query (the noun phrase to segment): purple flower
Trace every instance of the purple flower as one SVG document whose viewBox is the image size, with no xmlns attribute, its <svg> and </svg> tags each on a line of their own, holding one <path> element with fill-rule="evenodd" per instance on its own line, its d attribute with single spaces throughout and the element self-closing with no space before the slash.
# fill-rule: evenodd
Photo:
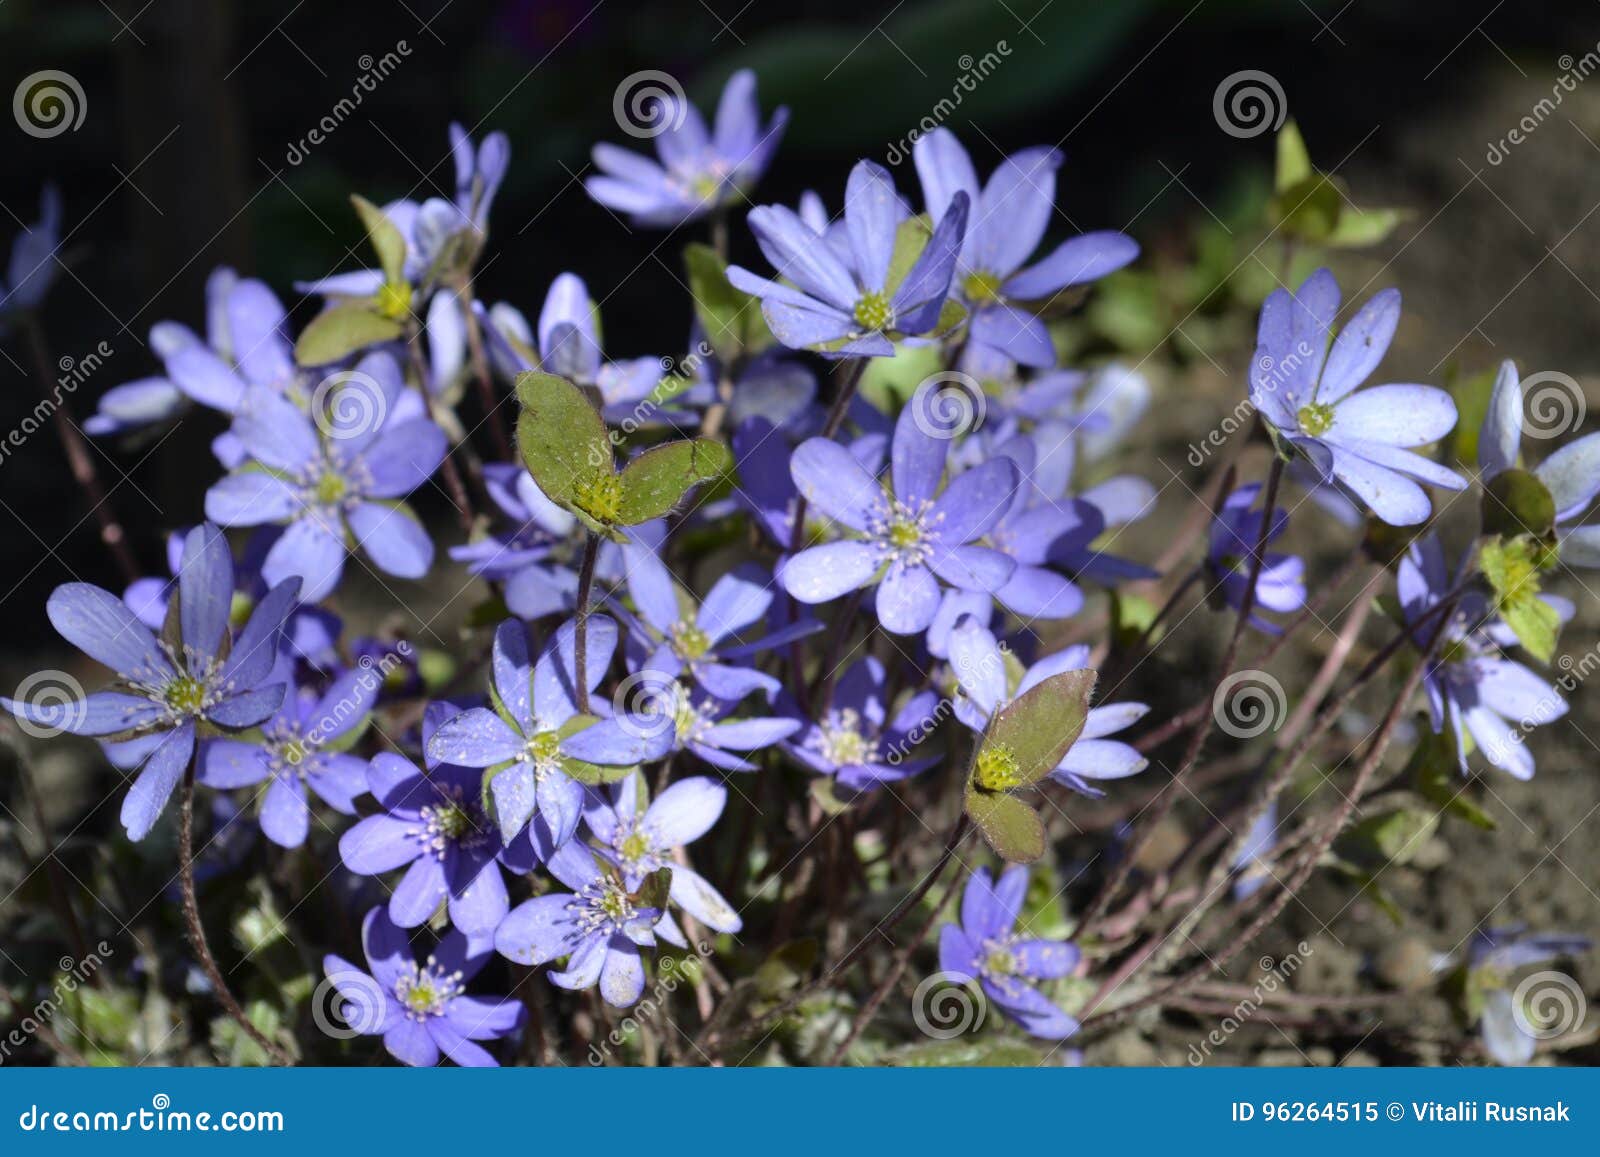
<svg viewBox="0 0 1600 1157">
<path fill-rule="evenodd" d="M 937 757 L 910 758 L 910 754 L 939 723 L 938 696 L 929 688 L 912 695 L 890 721 L 887 714 L 885 669 L 877 658 L 869 655 L 851 665 L 837 681 L 830 703 L 816 722 L 806 721 L 800 734 L 783 745 L 786 752 L 808 769 L 832 777 L 849 792 L 863 792 L 916 775 L 940 762 Z"/>
<path fill-rule="evenodd" d="M 486 940 L 472 940 L 455 929 L 442 937 L 435 952 L 417 964 L 406 932 L 394 924 L 381 908 L 373 908 L 363 922 L 363 945 L 369 971 L 365 971 L 332 953 L 323 958 L 324 972 L 345 1002 L 340 1016 L 361 1035 L 382 1035 L 386 1051 L 406 1065 L 428 1067 L 437 1064 L 442 1053 L 457 1064 L 469 1067 L 495 1067 L 495 1060 L 477 1041 L 500 1039 L 519 1029 L 526 1012 L 515 1000 L 465 995 L 465 986 L 487 961 L 490 952 Z"/>
<path fill-rule="evenodd" d="M 505 847 L 494 824 L 484 812 L 481 801 L 482 771 L 441 764 L 425 773 L 400 755 L 384 752 L 374 757 L 367 772 L 368 787 L 384 812 L 364 818 L 340 836 L 340 856 L 347 869 L 359 875 L 378 875 L 404 866 L 408 869 L 390 896 L 387 915 L 400 927 L 417 927 L 430 919 L 443 903 L 447 905 L 452 925 L 466 934 L 491 933 L 509 909 L 509 898 L 497 861 Z"/>
<path fill-rule="evenodd" d="M 1600 488 L 1600 433 L 1592 433 L 1563 446 L 1530 470 L 1553 497 L 1561 562 L 1587 568 L 1600 567 L 1600 525 L 1573 526 L 1587 510 Z M 1478 455 L 1484 483 L 1517 465 L 1524 424 L 1524 391 L 1513 361 L 1503 361 L 1479 437 Z M 1573 400 L 1562 387 L 1546 385 L 1532 396 L 1536 415 L 1543 405 L 1570 406 Z M 1559 398 L 1548 393 L 1553 388 L 1559 392 Z"/>
<path fill-rule="evenodd" d="M 763 314 L 773 334 L 787 347 L 813 350 L 830 357 L 885 356 L 894 352 L 894 338 L 931 333 L 939 324 L 966 223 L 968 197 L 958 193 L 910 270 L 895 284 L 889 284 L 901 213 L 891 174 L 875 163 L 861 160 L 852 170 L 847 189 L 845 216 L 852 257 L 848 262 L 792 211 L 782 206 L 760 206 L 749 213 L 749 224 L 766 258 L 789 284 L 763 278 L 739 266 L 729 266 L 728 277 L 734 286 L 761 299 Z"/>
<path fill-rule="evenodd" d="M 293 347 L 287 333 L 287 314 L 280 300 L 266 284 L 256 279 L 240 279 L 230 267 L 219 267 L 208 277 L 206 287 L 206 335 L 203 339 L 187 325 L 170 321 L 157 322 L 150 331 L 150 348 L 163 362 L 164 374 L 115 386 L 99 399 L 99 410 L 84 426 L 93 435 L 110 435 L 143 428 L 176 417 L 194 404 L 231 416 L 236 413 L 248 389 L 259 387 L 289 395 L 304 403 L 310 391 L 294 361 Z M 224 465 L 233 468 L 243 462 L 244 450 L 230 431 L 215 440 L 212 448 Z"/>
<path fill-rule="evenodd" d="M 199 773 L 201 781 L 216 789 L 246 788 L 270 779 L 261 804 L 260 821 L 263 832 L 280 847 L 298 847 L 306 840 L 311 813 L 306 797 L 307 787 L 340 814 L 355 815 L 354 799 L 367 789 L 367 760 L 345 753 L 364 730 L 383 680 L 369 668 L 357 667 L 336 679 L 320 697 L 312 689 L 296 687 L 290 674 L 283 672 L 288 691 L 280 708 L 262 725 L 259 736 L 251 740 L 224 738 L 210 740 L 202 746 Z"/>
<path fill-rule="evenodd" d="M 57 251 L 60 247 L 61 201 L 59 190 L 52 184 L 47 184 L 41 192 L 40 219 L 31 226 L 26 226 L 13 243 L 4 279 L 0 284 L 0 314 L 38 309 L 55 279 L 57 270 Z"/>
<path fill-rule="evenodd" d="M 1488 615 L 1481 596 L 1464 598 L 1448 621 L 1440 623 L 1437 615 L 1415 641 L 1419 647 L 1427 647 L 1442 630 L 1443 637 L 1423 681 L 1435 733 L 1448 727 L 1456 746 L 1463 775 L 1467 772 L 1467 757 L 1474 743 L 1490 764 L 1526 781 L 1535 774 L 1535 761 L 1525 745 L 1526 731 L 1566 715 L 1568 708 L 1555 686 L 1530 668 L 1502 656 L 1499 650 L 1515 641 L 1502 624 L 1486 622 Z M 1413 543 L 1397 568 L 1396 591 L 1406 623 L 1417 623 L 1453 589 L 1441 543 L 1431 534 Z M 1549 596 L 1538 596 L 1553 605 L 1561 618 L 1571 618 L 1572 605 Z"/>
<path fill-rule="evenodd" d="M 223 532 L 208 523 L 188 533 L 179 576 L 178 637 L 157 639 L 115 595 L 88 583 L 68 583 L 55 589 L 46 606 L 51 623 L 66 640 L 117 674 L 117 683 L 74 703 L 33 704 L 0 698 L 0 706 L 33 723 L 87 736 L 112 737 L 136 747 L 143 766 L 124 800 L 120 817 L 131 840 L 141 840 L 152 828 L 189 763 L 200 725 L 209 724 L 228 730 L 248 729 L 272 717 L 284 700 L 285 686 L 271 681 L 283 623 L 296 598 L 300 583 L 292 578 L 270 589 L 236 637 L 229 635 L 229 617 L 233 596 L 233 564 Z"/>
<path fill-rule="evenodd" d="M 432 541 L 414 513 L 401 500 L 431 476 L 447 454 L 447 438 L 437 425 L 423 417 L 393 419 L 404 388 L 396 368 L 392 374 L 355 374 L 334 384 L 323 410 L 310 417 L 285 395 L 254 387 L 241 404 L 233 429 L 251 460 L 210 488 L 206 495 L 207 517 L 225 526 L 288 524 L 265 558 L 261 571 L 270 583 L 295 575 L 304 579 L 306 601 L 320 601 L 338 585 L 351 542 L 362 547 L 378 570 L 406 579 L 425 576 L 434 558 Z"/>
<path fill-rule="evenodd" d="M 960 923 L 946 923 L 941 930 L 939 949 L 941 971 L 979 983 L 987 999 L 1032 1036 L 1060 1041 L 1076 1033 L 1080 1022 L 1054 1004 L 1035 987 L 1033 982 L 1066 978 L 1078 965 L 1082 954 L 1071 942 L 1027 938 L 1016 931 L 1028 885 L 1029 870 L 1021 865 L 1007 868 L 996 885 L 985 867 L 972 872 L 962 896 Z"/>
<path fill-rule="evenodd" d="M 690 595 L 683 594 L 654 548 L 633 540 L 622 547 L 628 578 L 628 590 L 639 613 L 630 637 L 631 667 L 671 678 L 686 673 L 715 698 L 734 703 L 759 690 L 770 700 L 780 687 L 778 680 L 751 667 L 731 662 L 814 633 L 822 624 L 809 619 L 768 634 L 754 643 L 734 644 L 738 635 L 765 617 L 775 598 L 771 580 L 752 564 L 718 578 L 697 610 Z"/>
<path fill-rule="evenodd" d="M 972 544 L 990 532 L 1008 511 L 1020 479 L 1014 462 L 1000 457 L 959 475 L 939 493 L 950 443 L 922 428 L 915 399 L 902 412 L 896 424 L 891 455 L 891 489 L 887 492 L 844 446 L 825 438 L 810 438 L 796 450 L 790 466 L 797 487 L 816 510 L 860 536 L 804 549 L 783 563 L 779 578 L 792 596 L 808 605 L 826 602 L 859 588 L 877 583 L 876 610 L 884 629 L 896 634 L 919 634 L 929 626 L 940 603 L 940 580 L 959 589 L 991 592 L 1002 588 L 1015 570 L 1015 562 L 997 550 Z"/>
<path fill-rule="evenodd" d="M 1087 668 L 1090 651 L 1086 645 L 1072 646 L 1036 662 L 1024 673 L 1014 691 L 1008 691 L 1009 675 L 1005 651 L 988 629 L 969 619 L 957 625 L 950 635 L 950 663 L 964 696 L 955 704 L 955 714 L 965 725 L 982 734 L 996 710 L 1053 675 Z M 1087 781 L 1119 779 L 1140 773 L 1149 763 L 1129 744 L 1106 738 L 1131 726 L 1150 710 L 1141 703 L 1119 703 L 1090 708 L 1081 734 L 1049 776 L 1078 793 L 1096 798 L 1104 794 Z"/>
<path fill-rule="evenodd" d="M 1539 1039 L 1529 1030 L 1539 1026 L 1548 1012 L 1535 1006 L 1541 992 L 1537 986 L 1525 994 L 1520 985 L 1514 992 L 1510 984 L 1512 974 L 1522 968 L 1588 952 L 1592 943 L 1587 937 L 1556 933 L 1530 933 L 1523 924 L 1496 928 L 1480 928 L 1474 932 L 1468 951 L 1467 967 L 1473 986 L 1484 990 L 1480 1032 L 1486 1050 L 1496 1063 L 1507 1066 L 1522 1066 L 1533 1060 Z M 1517 1008 L 1518 997 L 1528 1002 Z"/>
<path fill-rule="evenodd" d="M 1340 289 L 1328 269 L 1319 269 L 1294 294 L 1278 288 L 1263 303 L 1250 376 L 1250 399 L 1285 447 L 1298 452 L 1316 470 L 1324 485 L 1337 483 L 1353 494 L 1384 522 L 1398 526 L 1419 524 L 1430 516 L 1431 504 L 1419 481 L 1454 491 L 1468 485 L 1462 476 L 1412 451 L 1447 435 L 1458 419 L 1455 404 L 1444 390 L 1417 384 L 1385 384 L 1358 391 L 1387 351 L 1400 316 L 1400 294 L 1391 288 L 1373 296 L 1328 345 L 1329 333 L 1340 302 Z"/>
<path fill-rule="evenodd" d="M 584 815 L 589 828 L 600 842 L 599 854 L 622 871 L 623 887 L 636 892 L 648 876 L 664 867 L 671 869 L 669 899 L 701 923 L 717 932 L 736 933 L 743 927 L 739 915 L 707 880 L 684 864 L 675 861 L 673 852 L 706 834 L 722 814 L 727 799 L 727 787 L 707 777 L 690 777 L 673 783 L 645 806 L 642 777 L 635 774 L 608 788 L 591 789 Z M 670 914 L 664 914 L 655 928 L 660 938 L 681 948 L 689 945 Z"/>
<path fill-rule="evenodd" d="M 463 127 L 453 122 L 449 128 L 456 189 L 454 199 L 430 197 L 420 203 L 404 198 L 383 205 L 383 213 L 399 231 L 405 243 L 404 277 L 408 287 L 421 288 L 436 284 L 441 277 L 470 267 L 486 237 L 488 212 L 510 163 L 510 144 L 504 132 L 489 133 L 475 150 Z M 294 284 L 297 292 L 335 297 L 371 297 L 386 288 L 383 270 L 368 268 Z"/>
<path fill-rule="evenodd" d="M 1224 502 L 1211 523 L 1206 564 L 1212 585 L 1228 607 L 1241 608 L 1248 587 L 1253 555 L 1261 535 L 1263 512 L 1251 509 L 1262 490 L 1261 484 L 1251 484 L 1235 489 Z M 1254 612 L 1261 609 L 1281 613 L 1297 612 L 1305 603 L 1304 564 L 1298 556 L 1267 552 L 1263 556 L 1250 619 L 1251 626 L 1270 634 L 1281 634 L 1281 627 Z M 1288 529 L 1288 513 L 1276 507 L 1267 541 L 1274 541 Z"/>
<path fill-rule="evenodd" d="M 950 130 L 941 127 L 917 139 L 912 152 L 929 214 L 937 223 L 961 195 L 971 207 L 972 219 L 962 244 L 953 289 L 970 311 L 970 342 L 1027 366 L 1050 367 L 1056 363 L 1055 349 L 1044 323 L 1029 309 L 1029 303 L 1045 303 L 1064 289 L 1098 279 L 1130 263 L 1138 255 L 1138 246 L 1124 234 L 1109 231 L 1084 234 L 1067 240 L 1035 264 L 1022 269 L 1042 241 L 1054 212 L 1055 174 L 1063 159 L 1055 148 L 1029 148 L 1004 159 L 981 190 L 970 157 Z"/>
<path fill-rule="evenodd" d="M 795 732 L 801 724 L 795 719 L 775 717 L 748 717 L 724 722 L 736 705 L 702 694 L 697 700 L 692 689 L 684 683 L 648 667 L 636 675 L 641 711 L 626 718 L 623 725 L 652 737 L 663 736 L 669 741 L 669 751 L 687 751 L 721 770 L 748 772 L 757 770 L 756 765 L 736 753 L 747 753 L 774 745 Z"/>
<path fill-rule="evenodd" d="M 475 708 L 446 721 L 426 743 L 429 762 L 492 769 L 487 789 L 502 836 L 510 842 L 537 812 L 546 822 L 555 847 L 568 843 L 578 824 L 584 799 L 582 787 L 567 773 L 579 764 L 625 767 L 660 758 L 671 747 L 672 735 L 626 715 L 598 720 L 578 713 L 576 686 L 576 630 L 574 622 L 563 623 L 534 662 L 530 659 L 525 624 L 507 619 L 496 631 L 493 652 L 494 709 Z M 587 628 L 586 673 L 591 693 L 598 686 L 614 653 L 617 637 L 616 623 L 604 615 L 591 615 Z"/>
<path fill-rule="evenodd" d="M 641 136 L 654 136 L 659 164 L 627 149 L 604 143 L 593 146 L 592 159 L 602 175 L 585 179 L 585 190 L 599 204 L 628 215 L 636 225 L 669 228 L 746 199 L 768 165 L 787 124 L 789 110 L 780 107 L 764 127 L 756 98 L 756 75 L 747 69 L 734 73 L 725 86 L 717 109 L 714 132 L 709 131 L 698 109 L 677 92 L 639 91 L 626 110 L 630 130 Z M 639 97 L 655 101 L 649 106 L 642 104 Z"/>
<path fill-rule="evenodd" d="M 614 872 L 602 870 L 591 852 L 575 840 L 559 848 L 546 863 L 551 874 L 572 892 L 543 895 L 519 904 L 498 927 L 494 940 L 496 951 L 516 962 L 534 967 L 567 956 L 566 968 L 548 974 L 552 984 L 577 991 L 599 984 L 602 997 L 615 1007 L 631 1007 L 643 993 L 645 978 L 639 947 L 655 947 L 654 927 L 664 914 L 660 908 L 643 905 Z"/>
</svg>

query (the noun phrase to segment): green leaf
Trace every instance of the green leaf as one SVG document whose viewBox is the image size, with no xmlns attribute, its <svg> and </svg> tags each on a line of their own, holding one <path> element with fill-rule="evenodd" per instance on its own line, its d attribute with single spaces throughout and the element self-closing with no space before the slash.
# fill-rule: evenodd
<svg viewBox="0 0 1600 1157">
<path fill-rule="evenodd" d="M 1468 375 L 1461 374 L 1454 366 L 1447 371 L 1447 384 L 1458 411 L 1457 425 L 1448 438 L 1449 449 L 1460 462 L 1473 464 L 1477 462 L 1479 432 L 1487 415 L 1494 386 L 1498 375 L 1494 370 Z"/>
<path fill-rule="evenodd" d="M 1276 137 L 1276 161 L 1275 190 L 1282 193 L 1314 174 L 1312 164 L 1302 135 L 1295 121 L 1289 118 Z"/>
<path fill-rule="evenodd" d="M 358 195 L 352 195 L 351 199 L 379 261 L 387 282 L 394 283 L 405 283 L 404 271 L 406 246 L 403 236 L 397 227 L 380 208 Z"/>
<path fill-rule="evenodd" d="M 725 261 L 709 246 L 693 242 L 685 248 L 684 257 L 694 311 L 708 342 L 719 358 L 726 364 L 748 357 L 772 345 L 774 340 L 762 314 L 759 299 L 735 288 L 727 278 Z"/>
<path fill-rule="evenodd" d="M 1434 806 L 1483 830 L 1492 831 L 1498 826 L 1492 817 L 1466 795 L 1466 783 L 1459 773 L 1459 765 L 1445 736 L 1426 732 L 1408 762 L 1407 771 L 1413 778 L 1417 791 Z"/>
<path fill-rule="evenodd" d="M 670 513 L 695 485 L 723 478 L 732 470 L 732 458 L 725 444 L 707 437 L 670 442 L 650 449 L 629 462 L 620 475 L 621 495 L 617 523 L 626 526 L 635 525 Z"/>
<path fill-rule="evenodd" d="M 884 1055 L 882 1064 L 892 1067 L 920 1068 L 951 1067 L 1008 1067 L 1031 1068 L 1044 1065 L 1048 1059 L 1045 1048 L 1014 1038 L 985 1035 L 921 1042 L 897 1047 Z"/>
<path fill-rule="evenodd" d="M 1269 207 L 1270 224 L 1284 233 L 1313 244 L 1324 243 L 1333 233 L 1345 204 L 1343 198 L 1332 178 L 1325 174 L 1313 173 L 1275 195 Z"/>
<path fill-rule="evenodd" d="M 568 757 L 561 760 L 562 770 L 572 779 L 587 786 L 599 786 L 619 782 L 625 779 L 637 769 L 636 765 L 618 766 L 593 764 L 588 762 Z"/>
<path fill-rule="evenodd" d="M 1547 664 L 1554 655 L 1561 618 L 1554 607 L 1540 598 L 1540 569 L 1548 560 L 1548 547 L 1529 536 L 1487 540 L 1479 551 L 1479 568 L 1493 591 L 1496 610 L 1527 652 Z"/>
<path fill-rule="evenodd" d="M 517 422 L 517 440 L 521 458 L 540 489 L 556 504 L 583 517 L 587 523 L 609 526 L 616 522 L 620 493 L 616 483 L 612 443 L 603 419 L 582 389 L 573 383 L 553 374 L 531 371 L 517 376 L 516 389 L 522 409 Z"/>
<path fill-rule="evenodd" d="M 1012 862 L 1031 862 L 1040 858 L 1045 851 L 1045 832 L 1043 822 L 1035 811 L 1013 795 L 972 789 L 967 792 L 965 803 L 966 812 L 992 849 L 1005 860 Z"/>
<path fill-rule="evenodd" d="M 1420 850 L 1437 827 L 1438 814 L 1433 808 L 1400 807 L 1370 816 L 1353 826 L 1339 837 L 1335 849 L 1341 857 L 1363 868 L 1374 870 L 1391 863 L 1402 864 L 1409 862 Z"/>
<path fill-rule="evenodd" d="M 1065 672 L 1048 678 L 1002 708 L 994 715 L 974 757 L 970 778 L 988 791 L 1007 791 L 1037 783 L 1050 773 L 1059 763 L 1083 729 L 1097 672 L 1085 670 Z"/>
<path fill-rule="evenodd" d="M 1385 208 L 1368 210 L 1356 208 L 1347 203 L 1342 206 L 1336 225 L 1325 241 L 1327 245 L 1343 248 L 1356 248 L 1375 244 L 1387 238 L 1408 215 L 1404 210 Z"/>
<path fill-rule="evenodd" d="M 301 333 L 295 347 L 295 359 L 300 366 L 318 366 L 340 361 L 357 351 L 371 345 L 396 340 L 404 334 L 404 327 L 401 321 L 381 315 L 364 299 L 333 306 L 314 318 Z"/>
<path fill-rule="evenodd" d="M 1516 468 L 1503 470 L 1486 484 L 1482 505 L 1483 534 L 1511 536 L 1527 534 L 1542 539 L 1551 534 L 1554 528 L 1557 513 L 1554 499 L 1546 485 L 1534 473 Z"/>
</svg>

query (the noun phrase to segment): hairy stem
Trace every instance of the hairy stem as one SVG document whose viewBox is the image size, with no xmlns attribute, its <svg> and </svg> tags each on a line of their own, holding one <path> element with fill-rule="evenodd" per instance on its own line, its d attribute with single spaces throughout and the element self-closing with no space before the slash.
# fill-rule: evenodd
<svg viewBox="0 0 1600 1157">
<path fill-rule="evenodd" d="M 183 913 L 188 937 L 218 1001 L 240 1028 L 278 1064 L 291 1067 L 295 1062 L 283 1048 L 260 1031 L 249 1018 L 226 982 L 211 952 L 200 915 L 194 879 L 193 812 L 195 761 L 191 760 L 183 779 L 180 812 L 180 883 Z"/>
<path fill-rule="evenodd" d="M 591 592 L 599 547 L 599 538 L 590 532 L 586 537 L 578 578 L 577 601 L 575 624 L 575 677 L 578 709 L 583 714 L 590 714 L 590 705 L 586 645 Z"/>
</svg>

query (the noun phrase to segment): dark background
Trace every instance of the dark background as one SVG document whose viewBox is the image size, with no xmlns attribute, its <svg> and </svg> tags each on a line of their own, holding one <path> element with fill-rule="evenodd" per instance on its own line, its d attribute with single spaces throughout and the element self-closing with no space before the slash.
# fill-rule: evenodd
<svg viewBox="0 0 1600 1157">
<path fill-rule="evenodd" d="M 304 320 L 316 305 L 291 293 L 290 281 L 354 266 L 359 236 L 345 198 L 356 190 L 376 201 L 441 192 L 452 182 L 445 132 L 450 119 L 510 134 L 514 164 L 495 209 L 479 297 L 510 300 L 533 316 L 553 275 L 576 269 L 603 303 L 610 354 L 670 353 L 682 343 L 689 313 L 677 276 L 680 237 L 632 230 L 585 197 L 578 183 L 595 140 L 641 147 L 616 129 L 610 106 L 618 81 L 641 68 L 670 71 L 707 112 L 731 69 L 757 67 L 763 108 L 790 105 L 792 125 L 758 198 L 788 202 L 813 186 L 837 209 L 848 164 L 860 156 L 879 158 L 956 83 L 964 55 L 981 56 L 1004 40 L 1012 52 L 951 119 L 985 174 L 1006 150 L 1057 141 L 1067 154 L 1058 203 L 1078 228 L 1127 227 L 1149 251 L 1176 245 L 1244 179 L 1263 179 L 1271 162 L 1270 136 L 1240 141 L 1218 131 L 1210 103 L 1219 79 L 1244 67 L 1277 76 L 1320 164 L 1362 174 L 1427 220 L 1443 204 L 1461 215 L 1449 253 L 1475 255 L 1519 245 L 1535 256 L 1578 219 L 1581 208 L 1529 241 L 1526 204 L 1508 217 L 1456 165 L 1484 170 L 1482 132 L 1444 143 L 1433 131 L 1497 84 L 1547 86 L 1559 54 L 1587 52 L 1600 36 L 1600 5 L 1585 2 L 1428 4 L 1129 0 L 909 0 L 899 5 L 718 0 L 638 4 L 615 0 L 394 0 L 239 3 L 234 0 L 9 0 L 0 7 L 0 90 L 44 67 L 69 71 L 85 89 L 88 110 L 81 129 L 42 141 L 1 123 L 0 250 L 20 222 L 35 220 L 40 184 L 54 179 L 64 191 L 67 265 L 44 310 L 53 358 L 87 353 L 105 339 L 115 352 L 71 402 L 81 422 L 103 388 L 160 370 L 145 344 L 151 323 L 168 317 L 200 326 L 203 279 L 220 262 L 267 279 Z M 74 576 L 116 585 L 88 522 L 66 533 L 82 512 L 52 434 L 42 432 L 0 466 L 8 650 L 43 646 L 50 636 L 39 608 L 52 585 Z M 215 470 L 205 448 L 216 423 L 193 418 L 151 457 L 106 446 L 99 464 L 146 565 L 159 564 L 160 531 L 192 523 Z M 303 164 L 289 165 L 285 154 L 356 84 L 363 56 L 381 57 L 403 39 L 411 54 Z M 0 342 L 0 426 L 13 428 L 35 399 L 26 351 L 15 334 Z M 1436 260 L 1442 291 L 1495 304 L 1521 270 L 1478 280 Z M 1574 337 L 1590 325 L 1594 304 L 1557 270 L 1561 289 L 1537 308 L 1573 311 L 1561 320 Z M 1540 130 L 1568 155 L 1587 147 L 1562 125 Z M 1502 101 L 1498 118 L 1510 125 L 1522 106 Z M 903 189 L 916 189 L 908 162 L 896 172 Z M 1481 309 L 1462 305 L 1464 331 Z M 735 255 L 752 247 L 736 228 Z"/>
</svg>

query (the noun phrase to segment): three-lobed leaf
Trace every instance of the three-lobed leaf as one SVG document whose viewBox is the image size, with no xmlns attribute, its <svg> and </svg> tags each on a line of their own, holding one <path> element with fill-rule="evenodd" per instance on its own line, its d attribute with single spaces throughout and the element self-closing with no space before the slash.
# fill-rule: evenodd
<svg viewBox="0 0 1600 1157">
<path fill-rule="evenodd" d="M 517 443 L 522 460 L 540 489 L 557 505 L 588 518 L 593 518 L 594 489 L 615 474 L 611 439 L 601 415 L 579 386 L 557 375 L 530 370 L 516 377 L 516 392 L 522 408 L 517 421 Z"/>
<path fill-rule="evenodd" d="M 295 357 L 298 364 L 307 367 L 324 365 L 340 361 L 369 346 L 395 340 L 404 334 L 404 326 L 400 321 L 383 315 L 374 310 L 368 301 L 350 301 L 331 307 L 313 319 L 300 334 L 295 346 Z"/>
<path fill-rule="evenodd" d="M 965 801 L 966 812 L 991 848 L 1006 861 L 1020 863 L 1031 862 L 1040 858 L 1045 851 L 1045 832 L 1043 822 L 1034 810 L 1014 795 L 973 789 L 968 791 Z"/>
<path fill-rule="evenodd" d="M 730 453 L 723 442 L 707 438 L 696 438 L 670 442 L 651 448 L 630 461 L 620 475 L 621 495 L 617 522 L 621 525 L 635 525 L 671 513 L 695 485 L 722 479 L 730 473 L 733 465 Z"/>
<path fill-rule="evenodd" d="M 973 769 L 980 776 L 987 752 L 991 757 L 1003 751 L 1008 758 L 1010 787 L 1022 787 L 1037 783 L 1052 772 L 1081 733 L 1087 717 L 1090 698 L 1097 676 L 1091 669 L 1059 673 L 1044 680 L 997 711 L 979 745 Z"/>
</svg>

